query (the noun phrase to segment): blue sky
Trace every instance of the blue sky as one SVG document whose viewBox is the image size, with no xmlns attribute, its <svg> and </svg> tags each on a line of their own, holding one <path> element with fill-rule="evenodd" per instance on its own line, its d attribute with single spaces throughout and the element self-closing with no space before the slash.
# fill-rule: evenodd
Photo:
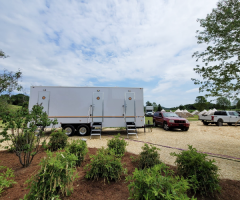
<svg viewBox="0 0 240 200">
<path fill-rule="evenodd" d="M 200 78 L 193 70 L 197 63 L 191 55 L 196 51 L 203 51 L 206 46 L 197 44 L 196 33 L 200 28 L 197 18 L 205 18 L 216 6 L 217 0 L 203 0 L 199 1 L 187 0 L 118 0 L 100 0 L 79 1 L 75 0 L 53 0 L 49 1 L 39 0 L 32 1 L 28 0 L 0 0 L 0 49 L 11 57 L 0 60 L 0 72 L 4 69 L 16 72 L 19 68 L 23 73 L 22 84 L 27 94 L 31 85 L 62 86 L 98 86 L 139 87 L 144 88 L 144 101 L 155 102 L 165 107 L 170 107 L 194 103 L 196 96 L 204 94 L 198 92 L 198 86 L 194 85 L 190 78 Z"/>
</svg>

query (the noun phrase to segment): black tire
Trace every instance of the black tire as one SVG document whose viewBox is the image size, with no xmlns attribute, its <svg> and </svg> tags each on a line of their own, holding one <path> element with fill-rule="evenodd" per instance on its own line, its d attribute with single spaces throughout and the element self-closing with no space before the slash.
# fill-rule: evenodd
<svg viewBox="0 0 240 200">
<path fill-rule="evenodd" d="M 85 136 L 90 134 L 90 128 L 86 125 L 81 125 L 79 126 L 78 126 L 77 130 L 77 134 L 81 136 Z"/>
<path fill-rule="evenodd" d="M 74 135 L 75 131 L 75 128 L 71 125 L 66 125 L 62 128 L 66 131 L 66 135 L 69 136 L 70 136 Z"/>
<path fill-rule="evenodd" d="M 217 126 L 222 126 L 223 124 L 222 120 L 218 120 L 217 122 Z"/>
<path fill-rule="evenodd" d="M 232 123 L 228 123 L 229 127 L 230 126 L 234 125 Z"/>
<path fill-rule="evenodd" d="M 203 124 L 207 126 L 209 123 L 210 122 L 205 122 L 204 120 Z"/>
<path fill-rule="evenodd" d="M 183 131 L 188 131 L 189 129 L 189 127 L 184 127 L 180 129 Z"/>
<path fill-rule="evenodd" d="M 163 129 L 166 131 L 170 130 L 170 128 L 167 123 L 166 121 L 163 125 Z"/>
</svg>

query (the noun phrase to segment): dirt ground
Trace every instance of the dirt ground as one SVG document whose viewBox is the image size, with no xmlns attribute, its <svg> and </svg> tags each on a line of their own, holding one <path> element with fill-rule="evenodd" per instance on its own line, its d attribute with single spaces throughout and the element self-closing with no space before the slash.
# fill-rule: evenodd
<svg viewBox="0 0 240 200">
<path fill-rule="evenodd" d="M 105 185 L 102 179 L 95 181 L 85 179 L 84 177 L 86 173 L 83 168 L 86 164 L 90 163 L 90 159 L 89 154 L 95 154 L 97 150 L 96 148 L 89 148 L 89 152 L 86 156 L 84 161 L 81 167 L 77 167 L 77 171 L 80 176 L 73 184 L 74 188 L 72 196 L 61 198 L 67 200 L 79 199 L 90 200 L 108 200 L 106 199 L 126 200 L 129 198 L 128 183 L 125 182 L 125 176 L 122 176 L 120 181 L 107 183 Z M 28 168 L 22 168 L 16 155 L 7 151 L 0 151 L 0 159 L 4 165 L 14 170 L 16 184 L 14 184 L 11 188 L 5 189 L 5 190 L 0 197 L 0 200 L 18 200 L 24 197 L 29 191 L 24 183 L 28 179 L 37 172 L 40 168 L 39 164 L 40 160 L 47 154 L 42 150 L 39 154 L 37 154 L 32 163 Z M 237 181 L 225 179 L 220 181 L 220 185 L 222 189 L 221 194 L 217 194 L 215 198 L 211 197 L 203 198 L 196 194 L 197 199 L 214 200 L 214 199 L 227 200 L 240 200 L 240 181 Z M 122 163 L 126 163 L 125 167 L 128 169 L 128 174 L 132 174 L 135 168 L 137 167 L 135 163 L 132 162 L 130 156 L 138 157 L 136 156 L 138 155 L 127 152 L 122 159 Z M 169 166 L 171 170 L 174 170 L 176 175 L 176 167 L 172 166 Z M 190 198 L 194 194 L 188 194 Z"/>
<path fill-rule="evenodd" d="M 199 151 L 230 156 L 235 158 L 225 159 L 227 158 L 222 159 L 216 157 L 208 156 L 209 159 L 214 159 L 216 163 L 220 170 L 220 178 L 223 179 L 240 180 L 240 159 L 236 159 L 240 158 L 240 126 L 230 126 L 226 125 L 219 127 L 215 125 L 211 125 L 205 126 L 199 121 L 192 121 L 189 130 L 185 132 L 186 131 L 177 130 L 165 131 L 160 127 L 149 129 L 151 128 L 146 128 L 146 132 L 142 129 L 138 129 L 138 139 L 135 135 L 129 137 L 127 151 L 135 154 L 139 154 L 142 150 L 141 148 L 144 144 L 144 142 L 149 142 L 155 144 L 157 147 L 161 149 L 160 154 L 160 159 L 165 163 L 174 166 L 175 157 L 170 156 L 170 152 L 180 153 L 181 151 L 175 148 L 188 149 L 188 144 L 191 145 Z M 86 136 L 87 142 L 88 147 L 94 148 L 107 147 L 107 141 L 113 136 L 119 133 L 125 138 L 127 139 L 126 131 L 116 130 L 112 128 L 108 128 L 103 130 L 102 135 L 102 139 L 100 140 L 99 136 L 94 136 L 90 141 L 90 136 Z M 69 137 L 69 141 L 82 138 L 78 136 Z M 3 146 L 8 144 L 4 143 L 1 148 L 3 151 Z M 162 145 L 161 147 L 156 145 Z"/>
</svg>

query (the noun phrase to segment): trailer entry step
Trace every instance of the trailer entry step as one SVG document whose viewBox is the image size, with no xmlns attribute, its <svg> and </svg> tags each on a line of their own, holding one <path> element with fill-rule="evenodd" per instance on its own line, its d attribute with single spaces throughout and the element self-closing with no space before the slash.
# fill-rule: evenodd
<svg viewBox="0 0 240 200">
<path fill-rule="evenodd" d="M 126 129 L 127 133 L 127 138 L 130 138 L 128 136 L 131 135 L 136 135 L 137 139 L 138 138 L 136 125 L 135 122 L 126 122 Z"/>
<path fill-rule="evenodd" d="M 93 127 L 91 129 L 90 140 L 92 136 L 100 136 L 100 140 L 101 138 L 102 126 L 102 122 L 93 122 L 91 127 Z"/>
</svg>

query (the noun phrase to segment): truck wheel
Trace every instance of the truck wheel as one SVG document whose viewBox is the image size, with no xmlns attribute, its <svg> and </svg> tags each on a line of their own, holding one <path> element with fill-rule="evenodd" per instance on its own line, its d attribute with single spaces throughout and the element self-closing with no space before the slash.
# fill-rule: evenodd
<svg viewBox="0 0 240 200">
<path fill-rule="evenodd" d="M 165 122 L 163 126 L 163 128 L 166 132 L 167 131 L 170 129 L 167 123 Z"/>
<path fill-rule="evenodd" d="M 228 123 L 229 127 L 230 126 L 234 125 L 232 123 Z"/>
<path fill-rule="evenodd" d="M 210 123 L 208 122 L 203 122 L 204 125 L 208 125 Z"/>
<path fill-rule="evenodd" d="M 72 136 L 75 132 L 75 128 L 71 125 L 67 125 L 62 128 L 66 131 L 66 135 L 68 136 Z"/>
<path fill-rule="evenodd" d="M 88 126 L 86 125 L 80 125 L 77 129 L 77 133 L 81 136 L 85 136 L 89 134 L 89 130 L 90 131 Z"/>
<path fill-rule="evenodd" d="M 218 120 L 217 122 L 217 126 L 222 126 L 223 124 L 222 120 Z"/>
</svg>

